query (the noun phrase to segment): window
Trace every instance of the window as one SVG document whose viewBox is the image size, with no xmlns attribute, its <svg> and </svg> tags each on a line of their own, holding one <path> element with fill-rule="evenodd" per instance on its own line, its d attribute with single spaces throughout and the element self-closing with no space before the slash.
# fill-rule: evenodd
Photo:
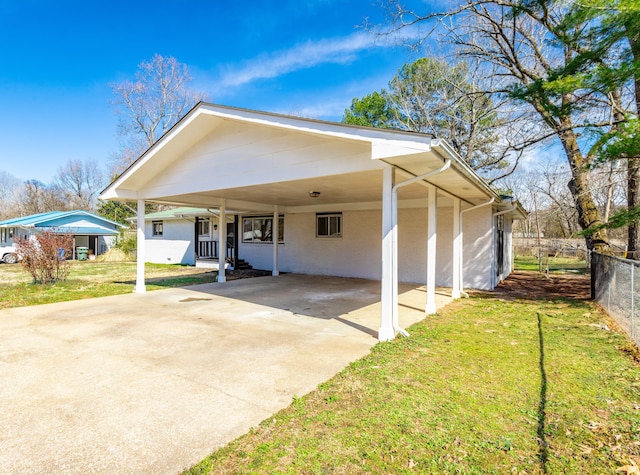
<svg viewBox="0 0 640 475">
<path fill-rule="evenodd" d="M 342 238 L 342 213 L 318 213 L 316 216 L 316 237 L 321 238 Z"/>
<path fill-rule="evenodd" d="M 0 243 L 8 243 L 10 239 L 11 240 L 13 239 L 15 231 L 15 228 L 1 228 L 0 231 Z"/>
<path fill-rule="evenodd" d="M 156 237 L 164 236 L 163 235 L 163 221 L 152 221 L 152 235 Z"/>
<path fill-rule="evenodd" d="M 273 217 L 247 217 L 243 219 L 243 229 L 242 242 L 272 242 L 272 231 Z M 279 216 L 278 243 L 284 243 L 284 216 Z"/>
<path fill-rule="evenodd" d="M 210 220 L 207 218 L 200 218 L 198 221 L 198 236 L 202 237 L 206 236 L 206 237 L 210 236 Z"/>
</svg>

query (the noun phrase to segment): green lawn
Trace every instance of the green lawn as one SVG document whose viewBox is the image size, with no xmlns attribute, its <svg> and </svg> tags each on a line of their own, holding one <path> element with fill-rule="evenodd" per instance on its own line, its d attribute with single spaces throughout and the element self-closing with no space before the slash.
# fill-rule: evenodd
<svg viewBox="0 0 640 475">
<path fill-rule="evenodd" d="M 38 285 L 32 283 L 32 278 L 20 264 L 0 265 L 0 308 L 16 307 L 129 293 L 133 291 L 136 274 L 136 264 L 132 262 L 123 262 L 73 261 L 68 280 L 50 285 Z M 168 287 L 173 287 L 212 282 L 216 279 L 217 273 L 194 267 L 176 265 L 146 264 L 147 289 L 152 290 Z"/>
<path fill-rule="evenodd" d="M 633 359 L 632 347 L 619 333 L 601 328 L 606 318 L 590 301 L 562 301 L 506 300 L 487 295 L 459 301 L 409 329 L 411 336 L 375 346 L 371 354 L 353 364 L 306 396 L 293 398 L 291 406 L 264 421 L 260 426 L 221 449 L 185 473 L 194 474 L 274 474 L 381 473 L 388 474 L 447 473 L 480 474 L 507 473 L 545 473 L 554 474 L 615 473 L 618 468 L 640 464 L 640 366 Z"/>
<path fill-rule="evenodd" d="M 590 272 L 586 262 L 586 261 L 575 258 L 565 257 L 550 257 L 543 257 L 543 272 L 546 272 L 547 266 L 548 265 L 550 273 L 563 273 L 584 274 Z M 514 260 L 514 269 L 517 270 L 539 272 L 539 261 L 538 257 L 526 256 L 516 256 Z"/>
</svg>

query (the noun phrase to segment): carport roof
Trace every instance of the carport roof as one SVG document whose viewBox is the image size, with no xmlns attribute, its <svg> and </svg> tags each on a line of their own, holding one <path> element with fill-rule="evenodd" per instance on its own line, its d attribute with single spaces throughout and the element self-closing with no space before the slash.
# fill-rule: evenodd
<svg viewBox="0 0 640 475">
<path fill-rule="evenodd" d="M 501 197 L 459 157 L 447 143 L 424 134 L 369 128 L 301 118 L 204 103 L 200 103 L 105 189 L 101 195 L 101 199 L 120 200 L 142 200 L 175 205 L 202 207 L 216 207 L 225 199 L 228 206 L 241 211 L 265 211 L 277 205 L 282 211 L 297 212 L 320 206 L 381 203 L 382 169 L 391 166 L 398 171 L 398 182 L 440 168 L 447 159 L 451 160 L 451 168 L 425 181 L 443 192 L 444 196 L 460 198 L 469 205 L 477 205 L 494 198 L 496 203 L 502 203 Z M 415 184 L 404 187 L 399 198 L 404 200 L 421 199 L 426 195 L 426 187 Z M 309 191 L 321 191 L 320 197 L 310 202 Z M 234 176 L 230 170 L 236 167 L 246 167 Z"/>
</svg>

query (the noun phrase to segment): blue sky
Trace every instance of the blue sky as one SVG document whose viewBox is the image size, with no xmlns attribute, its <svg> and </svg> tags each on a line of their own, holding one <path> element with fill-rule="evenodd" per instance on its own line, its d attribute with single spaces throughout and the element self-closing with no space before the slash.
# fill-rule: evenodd
<svg viewBox="0 0 640 475">
<path fill-rule="evenodd" d="M 139 63 L 157 54 L 171 56 L 188 65 L 193 79 L 192 88 L 208 93 L 213 103 L 339 121 L 352 99 L 383 88 L 403 63 L 417 59 L 417 54 L 393 41 L 381 41 L 361 27 L 365 21 L 380 25 L 387 20 L 378 0 L 267 0 L 261 1 L 177 0 L 95 2 L 84 0 L 8 0 L 0 4 L 0 169 L 22 179 L 37 179 L 49 184 L 60 166 L 71 160 L 93 159 L 104 162 L 119 149 L 115 114 L 110 104 L 112 94 L 108 84 L 133 78 Z"/>
</svg>

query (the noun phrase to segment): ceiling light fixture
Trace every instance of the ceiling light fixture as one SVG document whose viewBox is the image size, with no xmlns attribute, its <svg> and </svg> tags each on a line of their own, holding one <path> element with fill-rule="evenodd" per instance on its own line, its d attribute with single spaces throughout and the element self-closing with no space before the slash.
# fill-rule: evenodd
<svg viewBox="0 0 640 475">
<path fill-rule="evenodd" d="M 310 191 L 309 193 L 309 197 L 314 198 L 316 198 L 320 196 L 320 192 L 316 191 Z"/>
</svg>

